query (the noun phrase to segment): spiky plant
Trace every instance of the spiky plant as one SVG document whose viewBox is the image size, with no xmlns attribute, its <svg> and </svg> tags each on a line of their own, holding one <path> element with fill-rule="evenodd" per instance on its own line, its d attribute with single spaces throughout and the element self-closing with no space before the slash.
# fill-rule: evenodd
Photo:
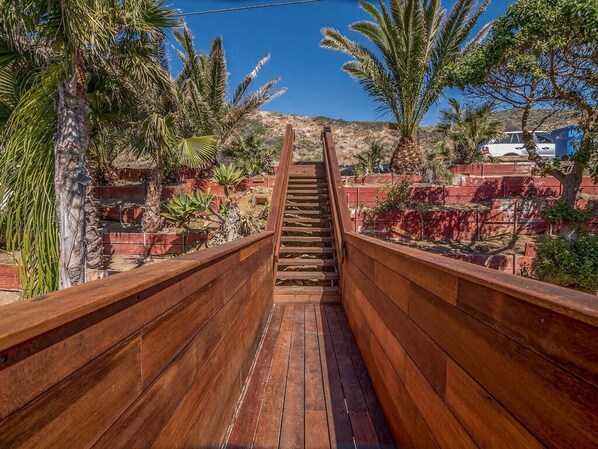
<svg viewBox="0 0 598 449">
<path fill-rule="evenodd" d="M 478 151 L 477 147 L 480 141 L 498 137 L 505 132 L 502 123 L 492 118 L 492 108 L 488 103 L 475 107 L 464 107 L 455 97 L 448 100 L 451 109 L 444 109 L 440 111 L 440 122 L 435 129 L 443 136 L 440 145 L 448 145 L 447 149 L 452 152 L 454 162 L 458 164 L 469 164 L 481 160 L 484 155 Z"/>
<path fill-rule="evenodd" d="M 244 177 L 241 169 L 236 168 L 232 163 L 229 165 L 222 164 L 214 169 L 212 181 L 219 185 L 223 187 L 225 196 L 227 198 L 229 198 L 229 188 L 233 186 L 237 185 L 244 180 Z"/>
<path fill-rule="evenodd" d="M 380 165 L 384 157 L 385 150 L 384 146 L 378 143 L 374 142 L 369 147 L 367 150 L 355 156 L 356 160 L 356 171 L 364 175 L 372 174 Z"/>
<path fill-rule="evenodd" d="M 418 172 L 421 162 L 421 152 L 416 139 L 419 127 L 426 114 L 437 100 L 446 86 L 446 68 L 460 56 L 463 45 L 490 1 L 484 0 L 479 7 L 476 0 L 457 0 L 448 14 L 441 6 L 441 0 L 389 0 L 388 6 L 381 1 L 379 8 L 365 0 L 360 3 L 361 7 L 372 17 L 373 21 L 359 21 L 348 27 L 366 37 L 376 47 L 375 51 L 349 39 L 335 29 L 327 28 L 322 30 L 324 37 L 321 44 L 324 48 L 340 51 L 348 55 L 353 59 L 343 65 L 343 70 L 359 81 L 365 92 L 378 103 L 380 112 L 393 114 L 400 133 L 399 143 L 391 159 L 391 168 L 400 173 Z"/>
<path fill-rule="evenodd" d="M 248 176 L 253 176 L 262 174 L 269 171 L 274 156 L 276 152 L 274 148 L 265 144 L 263 136 L 256 133 L 251 133 L 232 142 L 223 153 L 226 158 L 233 160 L 243 171 Z"/>
<path fill-rule="evenodd" d="M 209 53 L 199 52 L 195 48 L 192 34 L 183 22 L 181 29 L 175 32 L 175 36 L 183 50 L 177 52 L 183 63 L 183 68 L 176 81 L 179 93 L 182 99 L 182 112 L 185 118 L 187 127 L 196 135 L 215 135 L 217 140 L 217 148 L 219 152 L 234 139 L 239 137 L 240 128 L 245 120 L 263 105 L 283 93 L 286 89 L 275 89 L 280 79 L 272 80 L 251 92 L 251 88 L 261 69 L 269 59 L 269 54 L 260 60 L 254 69 L 245 76 L 230 96 L 228 90 L 229 76 L 222 38 L 217 36 L 213 41 Z"/>
</svg>

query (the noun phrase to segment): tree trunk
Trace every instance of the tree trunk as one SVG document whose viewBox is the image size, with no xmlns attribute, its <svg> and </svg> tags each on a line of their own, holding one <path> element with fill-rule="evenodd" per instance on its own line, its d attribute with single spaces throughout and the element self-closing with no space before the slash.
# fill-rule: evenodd
<svg viewBox="0 0 598 449">
<path fill-rule="evenodd" d="M 562 184 L 562 190 L 559 200 L 572 208 L 575 208 L 577 197 L 583 178 L 583 165 L 576 161 L 570 162 L 568 169 L 554 168 L 539 155 L 537 145 L 533 138 L 533 134 L 528 128 L 528 120 L 531 106 L 528 106 L 524 111 L 522 118 L 522 125 L 524 146 L 528 153 L 528 160 L 536 163 L 537 167 L 545 173 L 554 177 Z M 568 241 L 574 241 L 578 239 L 579 235 L 579 227 L 574 223 L 563 221 L 561 224 L 558 235 Z"/>
<path fill-rule="evenodd" d="M 161 162 L 159 162 L 154 169 L 150 171 L 147 180 L 147 188 L 145 204 L 145 208 L 142 220 L 142 228 L 144 232 L 157 232 L 163 227 L 163 220 L 160 214 L 161 204 L 162 183 L 163 179 L 164 168 Z"/>
<path fill-rule="evenodd" d="M 418 173 L 422 165 L 422 158 L 420 149 L 415 140 L 411 137 L 402 136 L 396 149 L 391 159 L 391 167 L 394 172 L 401 174 L 414 174 Z"/>
<path fill-rule="evenodd" d="M 86 173 L 86 153 L 89 141 L 87 122 L 87 105 L 84 95 L 84 84 L 80 77 L 74 76 L 70 80 L 59 83 L 58 90 L 57 121 L 58 127 L 55 139 L 55 170 L 54 179 L 56 195 L 56 210 L 59 229 L 60 254 L 59 283 L 60 288 L 65 288 L 85 282 L 85 186 L 89 180 Z"/>
<path fill-rule="evenodd" d="M 86 217 L 86 263 L 87 269 L 94 270 L 99 270 L 103 269 L 103 240 L 99 225 L 98 208 L 97 198 L 95 196 L 94 185 L 93 182 L 87 186 L 85 207 Z M 104 276 L 95 276 L 99 278 Z"/>
</svg>

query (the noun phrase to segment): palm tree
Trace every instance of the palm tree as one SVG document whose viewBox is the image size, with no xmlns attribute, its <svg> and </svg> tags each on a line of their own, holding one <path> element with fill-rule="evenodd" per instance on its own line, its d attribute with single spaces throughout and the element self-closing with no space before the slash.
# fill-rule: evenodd
<svg viewBox="0 0 598 449">
<path fill-rule="evenodd" d="M 369 149 L 355 156 L 357 162 L 355 166 L 356 171 L 366 176 L 372 173 L 377 169 L 378 169 L 384 157 L 385 147 L 379 143 L 375 142 L 371 143 Z"/>
<path fill-rule="evenodd" d="M 418 171 L 421 161 L 421 153 L 417 141 L 417 133 L 423 118 L 439 97 L 446 86 L 447 67 L 460 56 L 463 45 L 490 0 L 485 0 L 478 8 L 476 0 L 457 0 L 449 13 L 441 8 L 441 0 L 389 0 L 389 7 L 381 1 L 379 8 L 364 0 L 359 4 L 374 20 L 355 22 L 348 28 L 361 34 L 374 44 L 376 51 L 350 40 L 335 29 L 327 28 L 322 30 L 324 37 L 320 45 L 326 48 L 342 52 L 354 59 L 343 65 L 343 70 L 359 81 L 366 93 L 378 103 L 380 112 L 389 112 L 394 115 L 400 134 L 400 140 L 391 160 L 391 167 L 396 171 L 405 173 Z"/>
<path fill-rule="evenodd" d="M 106 92 L 108 102 L 118 100 L 108 94 L 116 92 L 110 85 L 115 83 L 124 88 L 132 88 L 142 82 L 155 82 L 161 74 L 154 71 L 152 50 L 163 35 L 163 28 L 175 24 L 171 11 L 165 8 L 162 0 L 140 0 L 133 2 L 122 2 L 115 0 L 5 0 L 0 5 L 0 41 L 3 51 L 0 60 L 0 71 L 10 70 L 14 77 L 18 96 L 3 128 L 3 155 L 0 165 L 0 196 L 3 201 L 1 224 L 10 248 L 20 251 L 25 283 L 24 294 L 36 294 L 84 282 L 86 254 L 86 196 L 91 179 L 87 176 L 87 151 L 93 136 L 90 132 L 90 121 L 93 111 L 89 100 L 93 93 Z"/>
<path fill-rule="evenodd" d="M 262 106 L 284 92 L 284 88 L 274 90 L 280 79 L 272 80 L 250 93 L 250 89 L 262 67 L 269 59 L 269 55 L 265 56 L 250 73 L 246 75 L 229 98 L 228 89 L 229 76 L 223 43 L 221 37 L 216 37 L 213 41 L 209 53 L 198 52 L 195 48 L 192 34 L 183 22 L 181 28 L 174 33 L 183 50 L 178 53 L 183 63 L 183 68 L 176 81 L 182 105 L 182 112 L 185 118 L 187 127 L 196 135 L 214 135 L 217 140 L 218 155 L 229 142 L 239 138 L 239 129 L 243 122 Z"/>
<path fill-rule="evenodd" d="M 480 141 L 498 137 L 504 133 L 503 124 L 499 121 L 492 118 L 492 105 L 486 104 L 476 107 L 464 108 L 456 98 L 449 98 L 450 109 L 444 109 L 440 111 L 441 120 L 435 129 L 443 136 L 439 144 L 444 146 L 448 142 L 449 146 L 447 149 L 453 153 L 453 162 L 459 164 L 469 164 L 478 161 L 484 156 L 477 148 Z"/>
</svg>

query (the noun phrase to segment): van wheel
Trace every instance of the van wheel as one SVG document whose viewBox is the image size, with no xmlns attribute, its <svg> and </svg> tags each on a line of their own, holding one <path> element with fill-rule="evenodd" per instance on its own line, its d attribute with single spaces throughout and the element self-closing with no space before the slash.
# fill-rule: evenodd
<svg viewBox="0 0 598 449">
<path fill-rule="evenodd" d="M 519 154 L 515 153 L 506 153 L 508 154 L 504 154 L 503 157 L 515 157 L 520 156 Z"/>
</svg>

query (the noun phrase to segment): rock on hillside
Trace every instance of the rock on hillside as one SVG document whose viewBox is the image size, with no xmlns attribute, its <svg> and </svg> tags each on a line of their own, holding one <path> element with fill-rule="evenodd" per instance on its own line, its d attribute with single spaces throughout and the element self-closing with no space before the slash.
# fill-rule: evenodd
<svg viewBox="0 0 598 449">
<path fill-rule="evenodd" d="M 390 130 L 387 122 L 365 122 L 357 121 L 353 122 L 325 117 L 311 117 L 271 112 L 260 111 L 246 124 L 246 130 L 260 132 L 266 137 L 267 143 L 280 148 L 286 124 L 291 123 L 296 133 L 295 150 L 295 159 L 300 160 L 321 160 L 321 148 L 320 135 L 323 124 L 331 124 L 338 157 L 340 164 L 353 164 L 354 156 L 367 149 L 371 143 L 377 142 L 387 147 L 389 156 L 398 139 L 398 131 Z M 517 110 L 495 112 L 495 117 L 503 123 L 506 131 L 512 131 L 520 129 L 521 111 Z M 575 123 L 574 116 L 568 113 L 550 117 L 542 125 L 540 129 L 548 131 L 564 126 Z M 425 148 L 429 148 L 438 138 L 433 127 L 423 127 L 420 132 L 419 137 L 420 144 Z M 531 120 L 534 124 L 538 124 L 544 114 L 540 111 L 534 111 Z"/>
</svg>

